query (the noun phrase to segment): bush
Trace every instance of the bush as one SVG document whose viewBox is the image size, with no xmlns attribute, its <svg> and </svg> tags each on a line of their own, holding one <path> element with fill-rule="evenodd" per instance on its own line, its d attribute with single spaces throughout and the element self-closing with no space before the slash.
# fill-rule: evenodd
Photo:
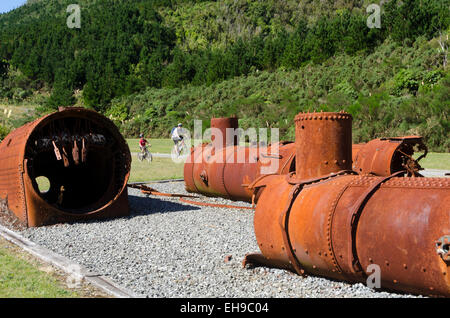
<svg viewBox="0 0 450 318">
<path fill-rule="evenodd" d="M 393 95 L 400 96 L 404 91 L 415 94 L 418 91 L 420 83 L 420 78 L 418 72 L 415 70 L 407 69 L 403 69 L 396 74 L 393 80 L 393 84 L 392 93 Z"/>
<path fill-rule="evenodd" d="M 1 141 L 9 134 L 11 130 L 7 127 L 0 124 L 0 141 Z"/>
</svg>

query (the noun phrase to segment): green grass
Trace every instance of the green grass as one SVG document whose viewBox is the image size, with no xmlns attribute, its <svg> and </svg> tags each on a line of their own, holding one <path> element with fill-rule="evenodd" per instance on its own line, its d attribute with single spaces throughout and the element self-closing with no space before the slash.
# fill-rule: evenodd
<svg viewBox="0 0 450 318">
<path fill-rule="evenodd" d="M 425 169 L 450 170 L 450 153 L 428 153 L 426 157 L 424 158 L 419 162 L 421 166 Z M 414 157 L 417 158 L 422 154 L 415 154 Z"/>
<path fill-rule="evenodd" d="M 172 149 L 174 145 L 173 141 L 170 139 L 147 139 L 148 141 L 151 145 L 152 146 L 148 148 L 151 153 L 163 153 L 170 154 Z M 134 152 L 138 152 L 140 151 L 139 146 L 139 139 L 137 138 L 130 138 L 126 140 L 129 146 L 132 153 Z"/>
<path fill-rule="evenodd" d="M 150 163 L 147 161 L 140 162 L 134 154 L 132 158 L 131 172 L 129 182 L 140 182 L 156 180 L 175 179 L 183 178 L 183 163 L 175 163 L 169 158 L 156 158 L 154 157 L 152 162 Z"/>
<path fill-rule="evenodd" d="M 5 104 L 0 102 L 0 124 L 16 128 L 21 126 L 28 122 L 32 121 L 36 113 L 36 107 L 39 105 L 15 105 Z M 8 116 L 10 111 L 11 111 L 9 118 Z M 6 114 L 4 113 L 6 109 Z"/>
<path fill-rule="evenodd" d="M 36 179 L 37 184 L 39 188 L 39 190 L 42 194 L 43 193 L 47 192 L 50 188 L 50 182 L 48 178 L 41 176 L 37 178 Z"/>
<path fill-rule="evenodd" d="M 21 106 L 17 105 L 13 105 L 3 104 L 0 103 L 0 114 L 2 117 L 2 119 L 5 115 L 4 113 L 6 108 L 6 112 L 9 113 L 10 110 L 11 112 L 10 118 L 12 119 L 20 117 L 27 114 L 31 111 L 29 107 Z"/>
<path fill-rule="evenodd" d="M 53 276 L 38 269 L 38 265 L 25 260 L 14 253 L 9 245 L 0 242 L 0 298 L 56 298 L 79 297 L 76 293 L 63 288 L 61 283 Z"/>
</svg>

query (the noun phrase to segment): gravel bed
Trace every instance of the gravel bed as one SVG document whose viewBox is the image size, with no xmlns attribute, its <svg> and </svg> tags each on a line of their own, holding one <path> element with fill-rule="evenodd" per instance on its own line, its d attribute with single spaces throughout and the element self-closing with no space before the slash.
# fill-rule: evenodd
<svg viewBox="0 0 450 318">
<path fill-rule="evenodd" d="M 257 298 L 326 297 L 413 297 L 385 292 L 377 292 L 361 284 L 349 284 L 316 277 L 301 277 L 288 271 L 263 267 L 243 268 L 241 263 L 246 253 L 257 252 L 258 248 L 253 231 L 253 211 L 245 209 L 229 209 L 213 207 L 202 207 L 181 203 L 177 198 L 155 197 L 148 198 L 137 189 L 129 189 L 131 213 L 129 217 L 105 221 L 97 221 L 58 225 L 22 230 L 21 234 L 31 240 L 73 260 L 98 273 L 107 276 L 117 283 L 140 295 L 150 297 L 202 297 Z M 175 193 L 186 193 L 183 182 L 153 183 L 149 185 L 162 192 Z M 248 203 L 232 202 L 222 199 L 201 197 L 201 200 L 217 203 L 250 206 Z"/>
</svg>

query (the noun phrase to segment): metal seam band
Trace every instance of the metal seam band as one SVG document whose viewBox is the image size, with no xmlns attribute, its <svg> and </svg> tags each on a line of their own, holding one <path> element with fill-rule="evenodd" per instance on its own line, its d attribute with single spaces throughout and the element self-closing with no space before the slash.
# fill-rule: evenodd
<svg viewBox="0 0 450 318">
<path fill-rule="evenodd" d="M 365 273 L 360 263 L 357 255 L 356 244 L 356 232 L 357 226 L 361 212 L 363 207 L 368 201 L 378 187 L 383 183 L 394 177 L 398 176 L 407 172 L 405 171 L 399 171 L 389 176 L 380 179 L 375 182 L 361 195 L 357 201 L 352 207 L 352 211 L 350 221 L 350 225 L 351 231 L 350 235 L 351 249 L 349 255 L 351 254 L 353 259 L 352 262 L 354 272 L 361 272 Z"/>
<path fill-rule="evenodd" d="M 340 273 L 342 272 L 342 268 L 340 266 L 333 247 L 333 236 L 332 232 L 333 226 L 333 221 L 337 206 L 342 196 L 348 188 L 350 183 L 346 183 L 339 192 L 338 194 L 332 203 L 328 217 L 327 228 L 327 242 L 332 255 L 332 261 L 334 266 L 336 270 Z"/>
<path fill-rule="evenodd" d="M 289 194 L 288 201 L 286 207 L 280 215 L 279 220 L 279 224 L 281 228 L 283 240 L 288 258 L 289 258 L 290 263 L 298 274 L 303 276 L 305 272 L 300 263 L 295 255 L 289 238 L 288 227 L 290 212 L 293 204 L 295 200 L 305 185 L 350 173 L 351 174 L 356 174 L 356 172 L 349 170 L 344 170 L 333 174 L 317 178 L 302 181 L 300 180 L 293 180 L 292 177 L 294 173 L 290 173 L 286 176 L 288 183 L 289 183 L 295 186 L 292 189 Z"/>
</svg>

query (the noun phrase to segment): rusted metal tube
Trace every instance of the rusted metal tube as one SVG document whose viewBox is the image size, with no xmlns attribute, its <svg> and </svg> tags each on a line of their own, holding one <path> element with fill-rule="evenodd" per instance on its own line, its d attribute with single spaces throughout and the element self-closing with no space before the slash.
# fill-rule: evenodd
<svg viewBox="0 0 450 318">
<path fill-rule="evenodd" d="M 381 287 L 416 294 L 450 296 L 449 263 L 447 258 L 448 242 L 445 249 L 439 250 L 438 240 L 450 234 L 450 181 L 446 178 L 394 178 L 383 182 L 370 196 L 365 193 L 384 178 L 345 175 L 330 178 L 304 185 L 295 200 L 290 196 L 296 185 L 288 182 L 285 176 L 274 176 L 268 177 L 261 189 L 255 212 L 254 221 L 255 234 L 258 244 L 267 265 L 283 268 L 288 268 L 301 274 L 307 273 L 352 282 L 365 282 L 370 274 L 369 265 L 378 265 L 380 269 Z M 367 200 L 358 210 L 356 205 L 362 198 Z"/>
<path fill-rule="evenodd" d="M 224 140 L 220 142 L 214 142 L 200 145 L 191 149 L 191 153 L 184 165 L 184 177 L 187 192 L 200 193 L 209 196 L 217 196 L 239 201 L 251 202 L 253 192 L 247 188 L 259 175 L 262 170 L 266 173 L 288 173 L 292 167 L 294 156 L 294 144 L 290 142 L 281 142 L 268 147 L 254 146 L 247 147 L 238 145 L 237 135 L 235 131 L 238 127 L 238 118 L 211 118 L 211 127 L 217 129 Z M 276 159 L 271 153 L 272 148 L 277 150 Z"/>
<path fill-rule="evenodd" d="M 345 281 L 366 283 L 374 265 L 380 270 L 380 287 L 414 294 L 450 296 L 449 262 L 450 230 L 450 180 L 446 178 L 406 178 L 398 177 L 403 171 L 387 177 L 357 176 L 351 169 L 322 174 L 307 174 L 309 178 L 302 178 L 292 173 L 286 176 L 274 175 L 263 178 L 251 185 L 258 195 L 254 219 L 255 235 L 262 255 L 247 255 L 245 263 L 259 262 L 271 266 L 290 269 L 300 274 L 312 274 Z M 327 132 L 334 128 L 322 129 L 323 123 L 317 118 L 310 123 L 314 127 L 305 127 L 316 133 L 316 146 L 328 147 L 330 140 Z M 309 171 L 318 172 L 317 163 L 309 162 L 316 167 L 309 169 L 302 168 L 299 172 Z M 315 155 L 322 161 L 329 156 L 327 151 Z M 349 142 L 347 136 L 334 142 Z M 303 120 L 297 120 L 296 125 L 302 125 Z"/>
<path fill-rule="evenodd" d="M 15 130 L 4 139 L 0 146 L 0 198 L 7 201 L 9 208 L 24 225 L 31 227 L 57 223 L 81 220 L 107 218 L 128 215 L 129 211 L 126 185 L 129 177 L 131 161 L 131 156 L 128 146 L 113 122 L 96 112 L 82 108 L 66 108 L 38 119 Z M 50 184 L 48 189 L 39 189 L 38 177 L 45 177 Z"/>
</svg>

